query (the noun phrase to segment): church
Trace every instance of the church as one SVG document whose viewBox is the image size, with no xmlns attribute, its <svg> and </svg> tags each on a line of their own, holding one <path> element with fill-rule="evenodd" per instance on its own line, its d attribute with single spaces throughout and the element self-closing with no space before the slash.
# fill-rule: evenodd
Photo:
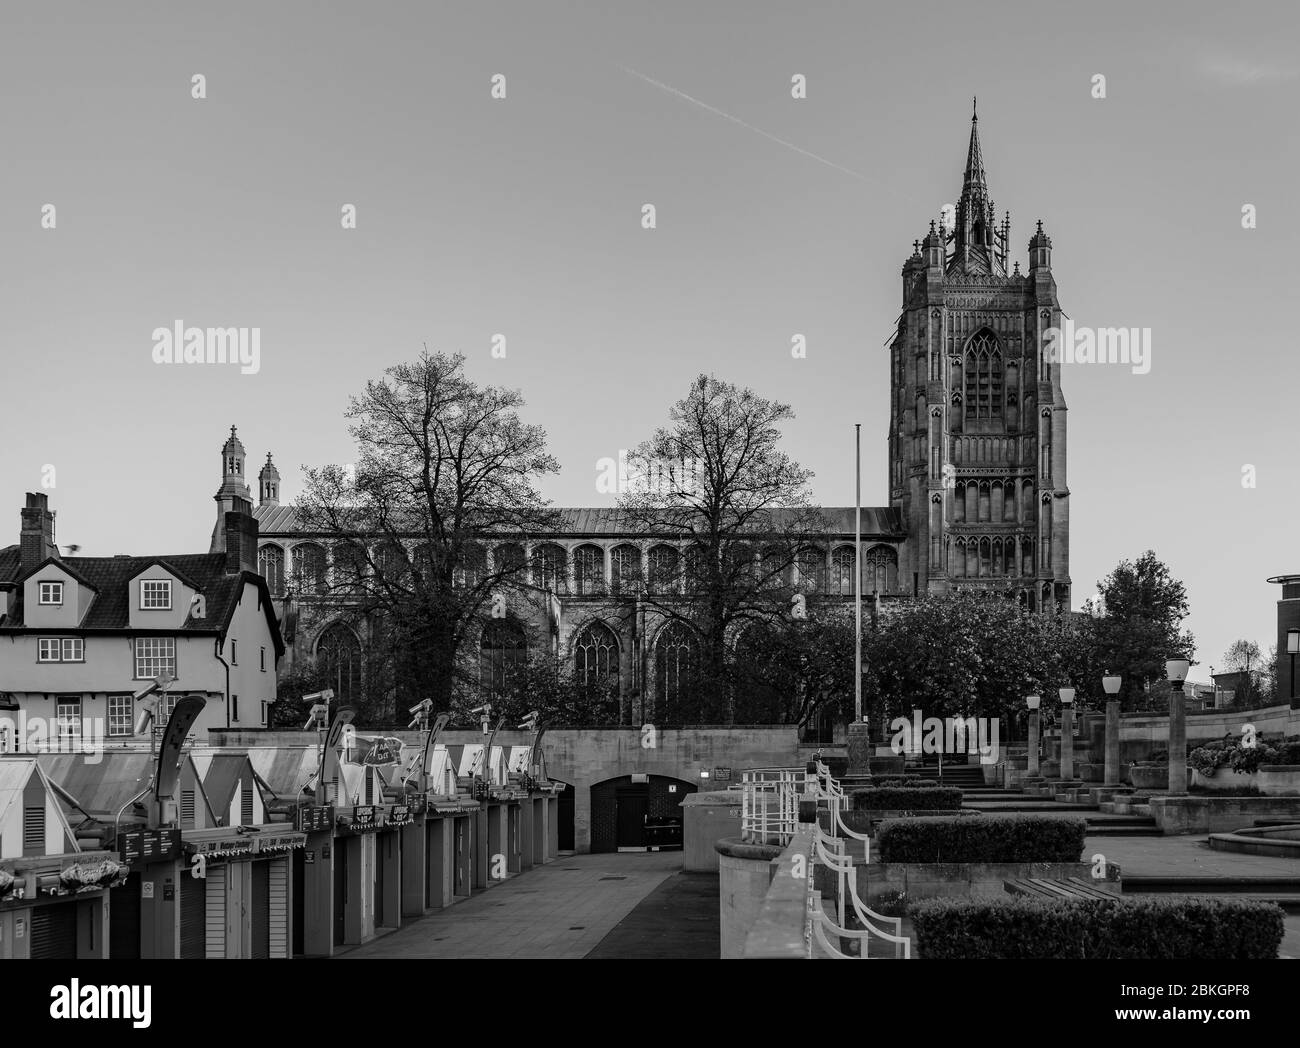
<svg viewBox="0 0 1300 1048">
<path fill-rule="evenodd" d="M 998 219 L 985 174 L 977 118 L 973 113 L 963 181 L 952 228 L 933 222 L 902 267 L 903 309 L 889 347 L 890 415 L 887 435 L 889 506 L 862 508 L 860 566 L 853 507 L 822 508 L 825 527 L 810 557 L 794 567 L 798 581 L 824 604 L 853 604 L 855 570 L 870 614 L 886 613 L 891 602 L 963 589 L 1016 600 L 1028 611 L 1057 613 L 1070 610 L 1068 487 L 1066 481 L 1066 410 L 1059 367 L 1046 360 L 1042 349 L 1061 316 L 1051 265 L 1051 242 L 1040 221 L 1028 245 L 1027 271 L 1011 258 L 1009 213 Z M 619 698 L 622 723 L 639 723 L 675 706 L 695 644 L 688 631 L 638 600 L 639 580 L 659 579 L 681 588 L 689 552 L 670 537 L 638 531 L 619 510 L 607 507 L 562 509 L 560 528 L 520 540 L 483 536 L 488 557 L 510 556 L 525 566 L 526 588 L 548 595 L 504 619 L 484 618 L 477 652 L 479 680 L 489 689 L 506 668 L 547 649 L 566 661 L 580 680 L 599 675 Z M 222 480 L 211 552 L 224 552 L 226 512 L 244 510 L 256 520 L 259 570 L 280 607 L 289 667 L 306 658 L 331 668 L 335 693 L 345 702 L 360 689 L 367 628 L 350 620 L 329 587 L 332 560 L 330 537 L 301 529 L 294 508 L 280 502 L 280 476 L 269 453 L 259 472 L 256 508 L 245 480 L 246 451 L 233 427 L 222 451 Z"/>
</svg>

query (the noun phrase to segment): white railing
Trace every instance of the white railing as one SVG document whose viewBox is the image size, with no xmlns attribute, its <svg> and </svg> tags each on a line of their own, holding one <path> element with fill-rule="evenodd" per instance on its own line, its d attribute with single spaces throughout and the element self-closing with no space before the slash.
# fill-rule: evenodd
<svg viewBox="0 0 1300 1048">
<path fill-rule="evenodd" d="M 750 843 L 757 843 L 787 845 L 799 829 L 799 801 L 812 792 L 810 785 L 810 777 L 804 769 L 784 768 L 750 770 L 742 773 L 742 839 Z"/>
</svg>

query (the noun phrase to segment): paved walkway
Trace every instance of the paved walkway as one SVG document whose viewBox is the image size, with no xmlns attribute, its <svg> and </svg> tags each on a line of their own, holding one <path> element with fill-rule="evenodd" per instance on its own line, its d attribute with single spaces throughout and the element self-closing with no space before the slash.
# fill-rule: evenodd
<svg viewBox="0 0 1300 1048">
<path fill-rule="evenodd" d="M 587 956 L 594 959 L 720 959 L 720 942 L 719 875 L 684 871 L 669 878 L 636 906 Z"/>
<path fill-rule="evenodd" d="M 394 932 L 344 954 L 342 958 L 503 958 L 576 959 L 588 955 L 640 902 L 681 869 L 681 851 L 570 855 L 512 878 L 438 913 L 416 920 Z M 715 877 L 713 919 L 718 920 Z"/>
</svg>

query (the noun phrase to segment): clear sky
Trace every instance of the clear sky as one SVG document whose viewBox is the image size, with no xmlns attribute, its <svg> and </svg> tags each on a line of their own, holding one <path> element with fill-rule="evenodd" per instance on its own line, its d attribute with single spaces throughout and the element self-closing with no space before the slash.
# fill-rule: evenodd
<svg viewBox="0 0 1300 1048">
<path fill-rule="evenodd" d="M 522 389 L 564 470 L 545 490 L 559 505 L 599 505 L 596 462 L 644 439 L 702 369 L 791 403 L 788 451 L 816 472 L 815 495 L 827 506 L 853 503 L 853 422 L 863 423 L 863 504 L 885 503 L 888 370 L 884 347 L 900 309 L 900 264 L 960 186 L 974 94 L 992 198 L 1012 213 L 1012 239 L 1023 270 L 1035 218 L 1051 233 L 1062 308 L 1080 325 L 1151 328 L 1152 371 L 1082 365 L 1066 371 L 1075 606 L 1117 561 L 1152 547 L 1188 585 L 1202 678 L 1237 636 L 1273 641 L 1276 573 L 1300 570 L 1294 523 L 1300 512 L 1292 303 L 1297 253 L 1300 71 L 1293 4 L 801 3 L 9 3 L 0 33 L 2 416 L 0 518 L 16 542 L 22 498 L 53 464 L 60 540 L 93 554 L 201 551 L 211 534 L 221 441 L 236 423 L 253 469 L 273 450 L 291 500 L 303 465 L 353 459 L 342 413 L 350 391 L 421 347 L 466 353 L 472 378 Z M 153 363 L 152 331 L 176 324 L 261 328 L 261 370 Z M 341 228 L 342 205 L 356 205 L 357 229 Z M 807 359 L 790 357 L 793 334 L 807 337 Z M 645 203 L 656 205 L 657 229 L 640 227 Z M 1241 228 L 1245 203 L 1257 207 L 1257 229 Z M 807 77 L 807 98 L 791 98 L 793 75 Z M 506 77 L 506 99 L 491 98 L 492 75 Z M 41 228 L 43 205 L 56 205 L 56 228 Z M 490 356 L 496 333 L 506 335 L 506 359 Z M 192 98 L 193 75 L 206 77 L 206 99 Z M 1242 487 L 1243 465 L 1256 467 L 1257 487 Z M 1093 98 L 1093 75 L 1106 76 L 1106 98 Z"/>
</svg>

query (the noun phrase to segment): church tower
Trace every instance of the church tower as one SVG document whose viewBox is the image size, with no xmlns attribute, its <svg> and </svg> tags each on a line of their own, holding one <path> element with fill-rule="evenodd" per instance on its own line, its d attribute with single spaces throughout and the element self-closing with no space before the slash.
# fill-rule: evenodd
<svg viewBox="0 0 1300 1048">
<path fill-rule="evenodd" d="M 280 474 L 272 462 L 272 453 L 268 452 L 266 461 L 259 473 L 259 506 L 274 507 L 279 505 Z"/>
<path fill-rule="evenodd" d="M 1029 272 L 1021 274 L 1018 261 L 1010 270 L 1010 214 L 998 221 L 984 169 L 977 115 L 973 114 L 963 185 L 950 228 L 934 222 L 903 267 L 903 310 L 892 345 L 889 445 L 890 505 L 901 511 L 908 536 L 899 562 L 900 581 L 916 594 L 971 589 L 1011 596 L 1034 610 L 1070 610 L 1068 486 L 1066 480 L 1066 407 L 1061 388 L 1060 366 L 1043 359 L 1049 329 L 1060 325 L 1060 310 L 1051 265 L 1051 242 L 1040 222 L 1029 244 Z"/>
<path fill-rule="evenodd" d="M 245 481 L 245 448 L 237 436 L 236 427 L 232 425 L 229 436 L 222 449 L 222 462 L 223 476 L 222 485 L 214 497 L 218 505 L 217 518 L 210 546 L 210 552 L 225 552 L 227 543 L 226 526 L 226 513 L 237 512 L 252 516 L 251 492 Z"/>
</svg>

